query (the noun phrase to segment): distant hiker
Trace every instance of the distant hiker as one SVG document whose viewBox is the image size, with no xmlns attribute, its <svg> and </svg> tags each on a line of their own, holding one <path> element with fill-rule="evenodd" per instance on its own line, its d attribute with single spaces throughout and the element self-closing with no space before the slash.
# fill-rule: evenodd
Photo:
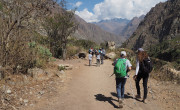
<svg viewBox="0 0 180 110">
<path fill-rule="evenodd" d="M 147 53 L 148 52 L 146 52 L 141 48 L 138 49 L 137 57 L 136 68 L 136 72 L 133 78 L 134 78 L 135 82 L 136 82 L 136 86 L 137 92 L 136 98 L 140 98 L 139 99 L 141 98 L 140 89 L 139 83 L 142 78 L 143 78 L 143 83 L 144 93 L 143 100 L 141 100 L 145 103 L 146 103 L 147 93 L 148 93 L 147 88 L 147 84 L 149 76 L 149 74 L 152 70 L 152 64 L 150 59 Z"/>
<path fill-rule="evenodd" d="M 89 52 L 89 66 L 91 66 L 92 62 L 92 52 Z"/>
<path fill-rule="evenodd" d="M 90 52 L 93 52 L 93 48 L 90 48 L 89 51 Z M 91 53 L 91 54 L 92 54 L 93 53 Z"/>
<path fill-rule="evenodd" d="M 89 49 L 88 53 L 92 52 L 91 51 L 91 49 Z"/>
<path fill-rule="evenodd" d="M 102 65 L 103 63 L 103 55 L 101 47 L 99 50 L 100 55 L 100 59 Z"/>
<path fill-rule="evenodd" d="M 100 54 L 101 53 L 97 52 L 97 58 L 96 56 L 97 60 L 97 66 L 100 66 Z"/>
<path fill-rule="evenodd" d="M 105 49 L 103 48 L 102 48 L 101 53 L 101 63 L 102 65 L 104 63 L 103 59 L 104 60 L 105 53 Z"/>
<path fill-rule="evenodd" d="M 98 52 L 96 48 L 94 51 L 94 52 L 97 58 L 97 52 Z"/>
<path fill-rule="evenodd" d="M 131 66 L 132 66 L 129 60 L 127 59 L 126 58 L 126 53 L 125 51 L 121 51 L 120 58 L 115 60 L 113 64 L 114 66 L 114 73 L 116 77 L 116 87 L 118 99 L 119 105 L 120 107 L 123 101 L 124 97 L 125 86 L 126 80 L 128 77 L 128 76 L 127 72 L 131 70 Z"/>
</svg>

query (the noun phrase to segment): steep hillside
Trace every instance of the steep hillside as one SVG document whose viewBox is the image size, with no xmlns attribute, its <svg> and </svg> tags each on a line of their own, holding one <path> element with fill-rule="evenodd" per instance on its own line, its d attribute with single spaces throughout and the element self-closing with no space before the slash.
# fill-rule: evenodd
<svg viewBox="0 0 180 110">
<path fill-rule="evenodd" d="M 137 28 L 140 22 L 144 19 L 145 15 L 143 15 L 139 17 L 134 17 L 126 26 L 122 31 L 121 29 L 119 34 L 121 35 L 119 36 L 124 36 L 125 38 L 129 38 Z"/>
<path fill-rule="evenodd" d="M 97 43 L 101 43 L 105 41 L 114 41 L 118 44 L 116 45 L 119 45 L 126 40 L 122 38 L 111 33 L 107 32 L 103 30 L 98 26 L 94 24 L 88 23 L 86 22 L 78 16 L 75 16 L 76 19 L 79 25 L 78 29 L 75 34 L 76 37 L 80 39 L 85 39 L 93 41 Z"/>
<path fill-rule="evenodd" d="M 153 8 L 150 11 L 145 17 L 143 21 L 142 21 L 137 29 L 133 34 L 123 45 L 123 47 L 129 48 L 135 50 L 140 47 L 147 49 L 153 48 L 153 46 L 159 44 L 168 40 L 169 41 L 180 37 L 179 34 L 180 36 L 180 0 L 170 0 L 164 3 L 160 3 L 158 4 Z M 179 47 L 179 42 L 178 40 L 177 43 L 171 43 L 176 46 L 172 46 L 174 47 Z M 167 46 L 170 48 L 171 46 L 172 45 Z"/>
</svg>

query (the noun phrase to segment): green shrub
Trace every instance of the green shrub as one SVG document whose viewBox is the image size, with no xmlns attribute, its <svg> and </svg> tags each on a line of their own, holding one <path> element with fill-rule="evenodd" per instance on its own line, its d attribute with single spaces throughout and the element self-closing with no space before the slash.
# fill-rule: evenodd
<svg viewBox="0 0 180 110">
<path fill-rule="evenodd" d="M 149 53 L 151 57 L 154 57 L 165 61 L 172 62 L 176 62 L 173 64 L 179 64 L 179 60 L 177 59 L 180 59 L 180 45 L 178 44 L 180 41 L 180 37 L 177 37 L 171 40 L 168 40 L 164 41 L 161 43 L 157 45 L 151 46 L 150 50 L 149 48 Z M 177 68 L 179 67 L 175 66 L 177 70 Z"/>
<path fill-rule="evenodd" d="M 34 66 L 39 67 L 44 67 L 48 61 L 49 61 L 52 56 L 52 54 L 49 49 L 41 45 L 39 45 L 35 42 L 34 41 L 29 43 L 28 42 L 29 47 L 33 52 L 35 55 L 35 60 L 32 62 L 34 62 Z"/>
<path fill-rule="evenodd" d="M 65 67 L 63 66 L 59 66 L 58 69 L 59 71 L 64 70 L 65 70 Z"/>
<path fill-rule="evenodd" d="M 77 40 L 71 41 L 71 44 L 75 46 L 81 47 L 85 49 L 94 48 L 98 46 L 95 42 L 89 40 L 85 40 L 81 39 L 82 40 Z"/>
<path fill-rule="evenodd" d="M 80 52 L 80 51 L 84 49 L 82 47 L 72 46 L 68 46 L 67 49 L 67 58 L 69 58 Z"/>
</svg>

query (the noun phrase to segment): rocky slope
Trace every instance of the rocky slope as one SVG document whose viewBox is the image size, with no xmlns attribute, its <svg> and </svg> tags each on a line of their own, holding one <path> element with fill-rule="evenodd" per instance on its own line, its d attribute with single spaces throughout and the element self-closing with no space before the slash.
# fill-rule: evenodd
<svg viewBox="0 0 180 110">
<path fill-rule="evenodd" d="M 177 39 L 178 42 L 175 43 L 173 47 L 177 47 L 179 45 L 178 41 L 179 42 L 178 38 L 180 37 L 180 1 L 178 0 L 168 0 L 167 2 L 158 4 L 153 8 L 150 11 L 145 17 L 143 21 L 142 21 L 137 29 L 133 34 L 123 45 L 123 47 L 129 48 L 135 50 L 140 47 L 147 49 L 153 48 L 153 46 L 159 44 L 168 40 L 171 41 L 169 40 Z M 168 46 L 171 47 L 171 45 Z"/>
<path fill-rule="evenodd" d="M 122 31 L 121 29 L 119 34 L 121 35 L 119 36 L 124 36 L 125 38 L 129 38 L 137 28 L 140 22 L 144 19 L 145 15 L 143 15 L 139 17 L 134 17 L 124 28 Z"/>
</svg>

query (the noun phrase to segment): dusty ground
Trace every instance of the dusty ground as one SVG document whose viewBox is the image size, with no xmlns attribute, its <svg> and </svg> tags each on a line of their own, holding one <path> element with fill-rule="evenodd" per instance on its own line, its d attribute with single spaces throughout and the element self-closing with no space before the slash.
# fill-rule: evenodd
<svg viewBox="0 0 180 110">
<path fill-rule="evenodd" d="M 63 80 L 53 80 L 61 83 L 56 83 L 56 85 L 50 85 L 55 86 L 56 90 L 49 95 L 47 92 L 43 97 L 38 100 L 31 106 L 26 106 L 20 109 L 31 110 L 110 110 L 114 110 L 118 109 L 118 104 L 116 96 L 115 83 L 114 76 L 110 77 L 113 71 L 112 61 L 106 59 L 104 64 L 99 67 L 95 67 L 95 60 L 90 68 L 88 65 L 88 61 L 79 59 L 80 60 L 71 60 L 64 62 L 60 61 L 56 61 L 57 64 L 68 63 L 74 65 L 73 70 L 66 71 L 66 76 Z M 170 83 L 166 82 L 158 82 L 150 78 L 148 85 L 149 86 L 148 101 L 146 105 L 139 100 L 133 99 L 133 94 L 136 94 L 136 91 L 133 79 L 132 78 L 134 71 L 130 71 L 130 77 L 127 81 L 125 87 L 125 94 L 124 107 L 121 109 L 128 110 L 132 109 L 137 110 L 180 110 L 180 89 L 179 85 L 174 85 Z M 142 90 L 142 84 L 141 87 Z M 132 83 L 132 88 L 131 86 Z"/>
</svg>

